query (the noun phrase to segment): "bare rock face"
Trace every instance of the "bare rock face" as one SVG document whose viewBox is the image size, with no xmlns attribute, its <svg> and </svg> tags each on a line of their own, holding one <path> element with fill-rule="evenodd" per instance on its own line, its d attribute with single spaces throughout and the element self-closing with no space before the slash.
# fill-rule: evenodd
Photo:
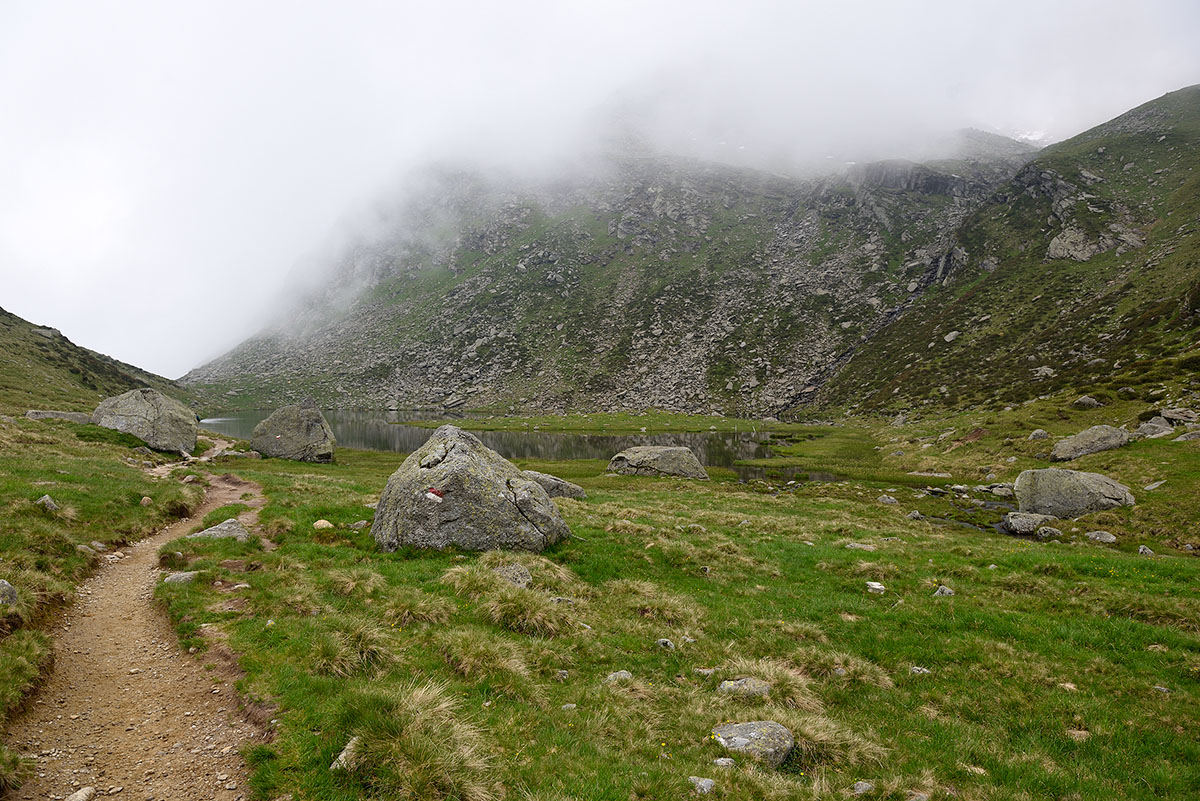
<svg viewBox="0 0 1200 801">
<path fill-rule="evenodd" d="M 583 488 L 578 485 L 552 475 L 530 470 L 523 470 L 522 475 L 540 485 L 550 497 L 583 498 L 587 495 Z"/>
<path fill-rule="evenodd" d="M 608 471 L 624 475 L 669 476 L 708 480 L 709 476 L 693 452 L 685 446 L 634 446 L 626 449 L 613 456 L 608 466 Z"/>
<path fill-rule="evenodd" d="M 1053 468 L 1023 471 L 1016 480 L 1015 490 L 1021 512 L 1048 515 L 1061 519 L 1070 519 L 1086 514 L 1134 504 L 1135 500 L 1128 487 L 1100 474 Z"/>
<path fill-rule="evenodd" d="M 252 447 L 264 456 L 310 462 L 328 463 L 333 461 L 336 442 L 332 430 L 313 400 L 309 399 L 299 404 L 281 407 L 256 426 L 251 435 Z"/>
<path fill-rule="evenodd" d="M 1132 435 L 1126 430 L 1106 425 L 1096 425 L 1077 434 L 1063 439 L 1054 444 L 1050 457 L 1052 461 L 1067 461 L 1089 454 L 1124 446 L 1132 440 Z"/>
<path fill-rule="evenodd" d="M 90 419 L 93 424 L 133 435 L 141 439 L 152 449 L 162 451 L 190 453 L 195 449 L 197 433 L 197 416 L 185 405 L 152 388 L 141 388 L 101 401 Z"/>
<path fill-rule="evenodd" d="M 389 479 L 376 508 L 372 534 L 383 549 L 391 552 L 402 546 L 443 549 L 452 546 L 468 550 L 517 550 L 537 552 L 570 536 L 569 528 L 541 485 L 523 475 L 517 467 L 483 444 L 475 435 L 448 424 L 437 429 L 422 447 L 413 452 Z"/>
</svg>

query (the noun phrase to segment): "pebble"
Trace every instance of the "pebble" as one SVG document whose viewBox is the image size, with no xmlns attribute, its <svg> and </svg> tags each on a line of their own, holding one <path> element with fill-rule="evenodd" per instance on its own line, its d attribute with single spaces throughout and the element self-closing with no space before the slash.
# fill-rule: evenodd
<svg viewBox="0 0 1200 801">
<path fill-rule="evenodd" d="M 956 594 L 954 590 L 944 585 L 939 585 L 935 591 L 933 596 L 953 596 Z"/>
<path fill-rule="evenodd" d="M 669 639 L 665 638 L 661 638 L 655 641 L 657 646 L 666 650 L 675 650 L 675 644 Z"/>
<path fill-rule="evenodd" d="M 693 786 L 697 794 L 708 794 L 712 792 L 715 786 L 715 782 L 711 779 L 693 776 L 689 776 L 688 779 Z"/>
<path fill-rule="evenodd" d="M 1154 555 L 1154 551 L 1148 547 L 1144 545 L 1139 545 L 1138 550 L 1139 555 Z"/>
<path fill-rule="evenodd" d="M 574 703 L 566 703 L 561 706 L 562 711 L 571 711 L 576 709 L 577 705 Z"/>
<path fill-rule="evenodd" d="M 866 584 L 866 588 L 868 592 L 876 594 L 883 594 L 886 590 L 885 586 L 879 582 L 869 581 Z"/>
<path fill-rule="evenodd" d="M 866 781 L 858 781 L 853 785 L 852 790 L 853 794 L 858 795 L 866 794 L 875 790 L 875 785 Z"/>
<path fill-rule="evenodd" d="M 914 666 L 910 669 L 910 673 L 918 675 L 923 675 L 930 674 L 931 670 L 925 667 L 921 666 Z"/>
</svg>

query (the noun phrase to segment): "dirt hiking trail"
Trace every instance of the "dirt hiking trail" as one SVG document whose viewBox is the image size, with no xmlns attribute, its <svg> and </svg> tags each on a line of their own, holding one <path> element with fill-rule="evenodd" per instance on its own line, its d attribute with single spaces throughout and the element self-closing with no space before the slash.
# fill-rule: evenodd
<svg viewBox="0 0 1200 801">
<path fill-rule="evenodd" d="M 161 544 L 188 533 L 210 510 L 242 500 L 243 493 L 255 493 L 251 510 L 239 516 L 244 524 L 254 523 L 262 500 L 257 487 L 230 476 L 212 477 L 205 499 L 195 514 L 137 543 L 103 555 L 107 563 L 78 588 L 78 598 L 53 628 L 55 662 L 50 676 L 8 728 L 5 740 L 14 751 L 36 758 L 36 770 L 20 790 L 9 793 L 6 798 L 34 801 L 65 798 L 85 787 L 94 787 L 97 797 L 114 796 L 132 801 L 237 801 L 247 796 L 247 770 L 238 750 L 245 743 L 261 739 L 261 734 L 239 711 L 232 669 L 211 653 L 191 656 L 183 652 L 164 612 L 152 602 L 153 587 L 160 578 L 156 555 Z"/>
</svg>

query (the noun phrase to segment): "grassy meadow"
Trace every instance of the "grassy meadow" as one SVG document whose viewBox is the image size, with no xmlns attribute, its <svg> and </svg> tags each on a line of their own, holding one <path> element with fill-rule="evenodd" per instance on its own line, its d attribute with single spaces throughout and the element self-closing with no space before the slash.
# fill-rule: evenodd
<svg viewBox="0 0 1200 801">
<path fill-rule="evenodd" d="M 1062 523 L 1063 538 L 1042 543 L 996 533 L 1004 499 L 971 490 L 932 495 L 925 489 L 1011 480 L 1024 467 L 1042 466 L 1050 443 L 1025 439 L 1034 426 L 1062 435 L 1098 422 L 1135 422 L 1144 402 L 1078 413 L 1059 398 L 1007 412 L 967 415 L 902 425 L 787 427 L 776 465 L 837 474 L 838 482 L 737 482 L 733 471 L 713 469 L 711 482 L 608 476 L 603 461 L 520 462 L 585 486 L 587 499 L 557 501 L 575 536 L 541 555 L 378 551 L 364 520 L 402 455 L 339 450 L 332 466 L 228 459 L 217 467 L 259 484 L 267 497 L 260 524 L 274 546 L 180 539 L 163 548 L 204 580 L 158 589 L 187 646 L 204 647 L 214 626 L 242 658 L 242 693 L 274 708 L 274 739 L 251 750 L 254 798 L 266 799 L 657 799 L 689 797 L 691 776 L 714 779 L 714 799 L 843 798 L 857 781 L 871 782 L 868 799 L 1194 798 L 1200 781 L 1200 561 L 1182 546 L 1200 542 L 1200 442 L 1143 441 L 1069 465 L 1107 473 L 1133 487 L 1138 506 Z M 726 753 L 709 736 L 717 723 L 775 719 L 795 732 L 798 747 L 780 769 L 763 768 L 736 754 L 732 769 L 712 764 Z M 770 682 L 770 696 L 745 700 L 718 692 L 720 681 L 747 676 Z M 533 582 L 522 590 L 497 577 L 492 568 L 512 562 L 526 566 Z M 1096 544 L 1081 535 L 1099 527 L 1118 535 L 1115 546 Z M 329 769 L 351 738 L 358 738 L 346 770 Z M 609 425 L 637 431 L 647 422 L 612 420 Z M 553 429 L 550 419 L 509 423 Z M 884 594 L 867 593 L 866 581 L 882 582 Z"/>
</svg>

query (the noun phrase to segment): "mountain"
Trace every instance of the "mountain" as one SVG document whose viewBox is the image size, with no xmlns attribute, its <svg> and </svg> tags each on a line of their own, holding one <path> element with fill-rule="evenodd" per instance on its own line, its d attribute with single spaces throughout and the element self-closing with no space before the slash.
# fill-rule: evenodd
<svg viewBox="0 0 1200 801">
<path fill-rule="evenodd" d="M 187 398 L 186 390 L 169 380 L 74 344 L 56 329 L 33 324 L 0 308 L 0 411 L 11 414 L 21 414 L 30 409 L 53 409 L 91 412 L 101 399 L 138 387 L 151 386 L 175 397 Z"/>
<path fill-rule="evenodd" d="M 1153 392 L 1155 381 L 1194 368 L 1200 310 L 1200 85 L 1166 95 L 1042 152 L 968 215 L 954 234 L 953 261 L 947 275 L 860 348 L 820 391 L 819 401 L 862 410 L 904 411 L 932 404 L 963 406 L 985 403 L 1016 403 L 1068 387 L 1085 388 L 1091 393 Z"/>
<path fill-rule="evenodd" d="M 770 415 L 815 395 L 820 384 L 879 330 L 959 267 L 959 228 L 1035 154 L 1029 146 L 978 132 L 964 132 L 939 160 L 850 165 L 820 179 L 803 179 L 688 159 L 625 153 L 591 161 L 550 181 L 529 181 L 476 171 L 436 167 L 415 178 L 382 213 L 377 230 L 349 247 L 324 288 L 284 315 L 289 322 L 272 327 L 181 379 L 215 409 L 278 405 L 310 394 L 331 407 L 570 409 L 614 410 L 654 407 L 694 412 Z"/>
</svg>

